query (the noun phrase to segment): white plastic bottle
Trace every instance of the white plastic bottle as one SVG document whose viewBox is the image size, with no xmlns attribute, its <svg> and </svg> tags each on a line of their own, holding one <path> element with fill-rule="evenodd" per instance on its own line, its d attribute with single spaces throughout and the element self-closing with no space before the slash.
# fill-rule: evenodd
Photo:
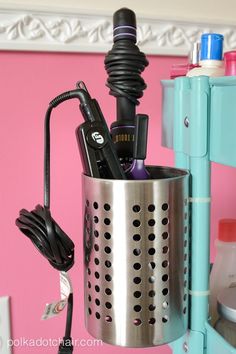
<svg viewBox="0 0 236 354">
<path fill-rule="evenodd" d="M 214 33 L 206 33 L 201 36 L 201 45 L 200 56 L 199 67 L 194 68 L 188 71 L 186 76 L 190 77 L 203 75 L 208 76 L 215 77 L 220 76 L 224 76 L 223 57 L 223 35 Z"/>
<path fill-rule="evenodd" d="M 234 283 L 236 283 L 236 219 L 223 219 L 219 221 L 219 225 L 218 238 L 216 241 L 217 252 L 215 260 L 210 276 L 210 310 L 211 322 L 213 326 L 214 326 L 219 316 L 217 310 L 217 296 L 220 291 L 224 288 L 228 287 Z"/>
</svg>

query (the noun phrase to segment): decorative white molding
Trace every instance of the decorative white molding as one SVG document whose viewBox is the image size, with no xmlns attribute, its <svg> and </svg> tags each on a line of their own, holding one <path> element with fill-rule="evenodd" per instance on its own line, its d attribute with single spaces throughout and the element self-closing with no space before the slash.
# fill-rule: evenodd
<svg viewBox="0 0 236 354">
<path fill-rule="evenodd" d="M 6 10 L 0 8 L 0 49 L 11 50 L 50 51 L 75 52 L 106 52 L 111 48 L 112 42 L 112 16 L 97 15 L 96 13 L 81 14 L 77 13 L 66 14 L 37 11 Z M 150 19 L 138 18 L 138 40 L 141 50 L 148 54 L 171 55 L 187 55 L 191 43 L 199 39 L 202 32 L 215 31 L 224 34 L 225 38 L 225 49 L 236 49 L 236 25 L 209 24 L 175 21 L 166 19 L 166 20 L 155 18 Z"/>
</svg>

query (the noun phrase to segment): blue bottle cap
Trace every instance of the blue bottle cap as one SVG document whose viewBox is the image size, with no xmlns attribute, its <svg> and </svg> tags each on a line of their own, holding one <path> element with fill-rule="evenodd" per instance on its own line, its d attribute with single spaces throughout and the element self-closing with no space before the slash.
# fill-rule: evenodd
<svg viewBox="0 0 236 354">
<path fill-rule="evenodd" d="M 223 52 L 223 42 L 224 36 L 220 34 L 212 33 L 203 33 L 201 37 L 201 51 L 200 60 L 222 60 Z"/>
</svg>

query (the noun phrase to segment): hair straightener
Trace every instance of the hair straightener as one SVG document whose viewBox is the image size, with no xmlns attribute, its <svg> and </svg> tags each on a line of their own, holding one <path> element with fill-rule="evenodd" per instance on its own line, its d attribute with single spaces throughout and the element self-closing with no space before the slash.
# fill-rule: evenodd
<svg viewBox="0 0 236 354">
<path fill-rule="evenodd" d="M 91 99 L 84 83 L 80 82 L 78 86 L 83 88 L 87 94 L 89 103 L 80 105 L 81 112 L 85 120 L 85 122 L 78 127 L 76 131 L 76 135 L 80 152 L 80 154 L 85 174 L 89 176 L 97 178 L 118 179 L 126 179 L 125 174 L 122 168 L 113 143 L 111 138 L 110 133 L 103 115 L 98 103 L 95 99 Z"/>
</svg>

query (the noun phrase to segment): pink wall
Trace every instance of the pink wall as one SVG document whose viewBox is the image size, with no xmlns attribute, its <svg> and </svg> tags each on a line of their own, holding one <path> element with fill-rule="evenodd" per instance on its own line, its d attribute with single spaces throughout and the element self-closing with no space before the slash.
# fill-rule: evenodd
<svg viewBox="0 0 236 354">
<path fill-rule="evenodd" d="M 30 210 L 38 203 L 43 203 L 43 128 L 44 114 L 50 99 L 63 91 L 73 88 L 77 80 L 84 80 L 93 97 L 97 98 L 109 123 L 114 120 L 115 108 L 114 99 L 108 95 L 108 90 L 105 86 L 106 76 L 103 63 L 104 55 L 80 54 L 58 54 L 2 52 L 0 58 L 1 98 L 0 110 L 1 124 L 0 134 L 2 171 L 1 176 L 1 249 L 0 266 L 1 272 L 0 295 L 10 295 L 12 299 L 13 338 L 57 338 L 62 335 L 64 328 L 64 314 L 59 318 L 44 322 L 40 320 L 45 303 L 58 298 L 58 275 L 32 245 L 17 229 L 14 223 L 20 209 L 24 207 Z M 54 217 L 76 243 L 76 264 L 72 272 L 75 294 L 75 311 L 73 331 L 74 338 L 90 338 L 83 326 L 83 284 L 81 198 L 80 177 L 82 169 L 74 133 L 76 127 L 82 120 L 77 102 L 67 102 L 54 112 L 52 124 L 52 208 Z M 149 114 L 150 118 L 148 162 L 152 164 L 173 165 L 172 152 L 160 146 L 161 104 L 161 96 L 160 79 L 168 78 L 171 63 L 184 62 L 181 58 L 152 56 L 144 75 L 148 88 L 142 100 L 142 104 L 138 111 Z M 212 230 L 215 237 L 217 220 L 221 217 L 235 217 L 236 188 L 232 188 L 236 175 L 236 171 L 231 168 L 213 165 L 213 187 Z M 97 351 L 104 353 L 157 353 L 156 349 L 131 350 L 104 345 L 101 350 L 96 347 L 80 347 L 81 352 L 88 354 Z M 24 347 L 15 349 L 15 353 L 45 353 L 45 348 L 34 348 Z M 171 353 L 167 347 L 160 347 L 158 353 Z M 57 353 L 56 348 L 46 348 L 47 353 Z M 78 348 L 74 352 L 80 352 Z"/>
</svg>

